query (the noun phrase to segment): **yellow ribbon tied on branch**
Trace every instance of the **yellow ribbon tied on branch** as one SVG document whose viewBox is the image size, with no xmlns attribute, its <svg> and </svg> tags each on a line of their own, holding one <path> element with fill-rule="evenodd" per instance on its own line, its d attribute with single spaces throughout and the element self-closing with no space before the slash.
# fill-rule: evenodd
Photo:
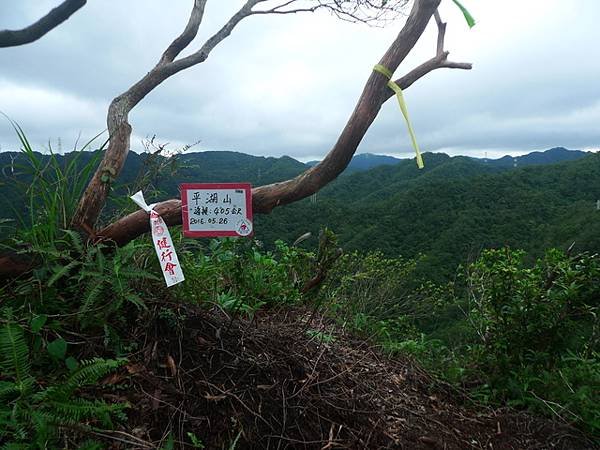
<svg viewBox="0 0 600 450">
<path fill-rule="evenodd" d="M 392 79 L 392 72 L 383 65 L 378 64 L 374 66 L 373 70 L 385 76 L 389 80 L 387 84 L 388 87 L 393 90 L 398 101 L 400 109 L 404 117 L 416 156 L 417 168 L 422 169 L 424 165 L 418 144 L 417 143 L 415 134 L 410 121 L 407 108 L 403 96 L 403 91 Z"/>
</svg>

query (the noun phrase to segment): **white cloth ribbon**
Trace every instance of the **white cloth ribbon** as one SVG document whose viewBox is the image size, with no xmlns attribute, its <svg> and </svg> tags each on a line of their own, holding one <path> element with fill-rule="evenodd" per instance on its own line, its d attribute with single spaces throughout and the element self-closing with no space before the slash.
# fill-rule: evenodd
<svg viewBox="0 0 600 450">
<path fill-rule="evenodd" d="M 148 205 L 145 200 L 142 191 L 138 191 L 137 193 L 130 197 L 137 205 L 149 214 L 150 218 L 150 226 L 152 234 L 153 243 L 167 287 L 177 284 L 185 279 L 174 247 L 172 239 L 166 224 L 159 214 L 153 209 L 155 204 Z"/>
</svg>

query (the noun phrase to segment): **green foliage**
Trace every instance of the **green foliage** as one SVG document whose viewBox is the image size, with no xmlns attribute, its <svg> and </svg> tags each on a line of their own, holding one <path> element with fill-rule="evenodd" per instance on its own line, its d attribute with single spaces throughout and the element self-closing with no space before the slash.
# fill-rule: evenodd
<svg viewBox="0 0 600 450">
<path fill-rule="evenodd" d="M 527 408 L 579 424 L 592 433 L 600 433 L 600 414 L 596 405 L 600 403 L 600 256 L 585 254 L 570 256 L 558 250 L 549 250 L 544 257 L 530 264 L 524 251 L 504 249 L 484 251 L 477 260 L 460 272 L 456 282 L 440 285 L 432 283 L 421 276 L 418 268 L 420 261 L 385 257 L 382 253 L 348 254 L 338 259 L 321 294 L 329 313 L 349 329 L 373 337 L 386 352 L 410 354 L 449 382 L 476 387 L 472 392 L 478 400 Z"/>
<path fill-rule="evenodd" d="M 580 255 L 571 257 L 557 250 L 551 250 L 531 267 L 524 266 L 524 252 L 504 249 L 487 251 L 467 270 L 465 297 L 462 302 L 465 307 L 465 320 L 476 336 L 462 351 L 465 366 L 470 368 L 465 372 L 466 378 L 485 380 L 476 393 L 485 400 L 507 401 L 511 404 L 531 407 L 540 410 L 545 409 L 566 420 L 581 422 L 592 431 L 600 433 L 600 415 L 595 405 L 600 403 L 599 319 L 600 303 L 600 260 L 597 255 Z"/>
<path fill-rule="evenodd" d="M 35 248 L 55 239 L 61 230 L 68 227 L 80 197 L 99 160 L 99 152 L 90 157 L 90 153 L 84 151 L 94 142 L 99 135 L 90 140 L 80 149 L 71 153 L 68 159 L 54 154 L 51 147 L 49 156 L 44 156 L 34 151 L 23 130 L 16 122 L 8 119 L 16 133 L 21 145 L 21 156 L 13 166 L 13 178 L 9 189 L 18 196 L 12 198 L 8 205 L 17 221 L 19 238 Z M 14 202 L 20 196 L 24 202 Z M 20 191 L 25 195 L 18 195 Z"/>
<path fill-rule="evenodd" d="M 370 335 L 375 335 L 388 340 L 395 340 L 415 335 L 415 330 L 406 318 L 410 316 L 414 319 L 427 313 L 426 307 L 422 302 L 424 285 L 421 285 L 413 274 L 419 261 L 396 258 L 387 258 L 380 252 L 373 252 L 363 255 L 356 252 L 341 256 L 329 274 L 321 295 L 325 297 L 323 301 L 345 327 Z"/>
<path fill-rule="evenodd" d="M 335 336 L 331 335 L 333 334 L 327 333 L 322 331 L 309 329 L 310 330 L 306 330 L 306 334 L 310 337 L 320 342 L 326 343 L 330 343 L 335 341 Z"/>
<path fill-rule="evenodd" d="M 206 248 L 191 241 L 181 252 L 180 259 L 186 268 L 186 282 L 177 288 L 176 295 L 183 300 L 217 304 L 227 311 L 240 312 L 251 315 L 261 307 L 279 305 L 292 304 L 300 299 L 300 290 L 304 268 L 303 262 L 310 260 L 310 255 L 279 242 L 275 251 L 264 251 L 258 242 L 244 239 L 227 238 L 218 240 L 211 240 Z"/>
<path fill-rule="evenodd" d="M 5 300 L 6 304 L 18 308 L 24 308 L 35 314 L 33 328 L 43 327 L 48 314 L 59 314 L 67 309 L 78 309 L 78 318 L 82 327 L 96 326 L 112 316 L 118 315 L 124 306 L 130 304 L 139 309 L 144 309 L 145 305 L 140 294 L 146 280 L 160 280 L 150 270 L 156 261 L 147 257 L 150 250 L 148 244 L 131 243 L 121 248 L 109 248 L 102 244 L 84 245 L 77 233 L 67 230 L 62 233 L 63 238 L 57 238 L 45 244 L 41 244 L 34 250 L 27 247 L 23 250 L 22 242 L 18 242 L 17 253 L 27 253 L 37 255 L 46 262 L 31 273 L 29 277 L 18 281 L 13 291 Z"/>
<path fill-rule="evenodd" d="M 126 320 L 127 305 L 143 308 L 140 294 L 145 280 L 158 278 L 147 273 L 149 248 L 135 243 L 120 249 L 84 243 L 79 233 L 67 229 L 81 193 L 96 164 L 97 156 L 86 152 L 75 152 L 67 158 L 52 154 L 43 158 L 32 150 L 22 130 L 13 123 L 23 147 L 21 154 L 13 169 L 22 176 L 12 181 L 24 190 L 23 198 L 29 199 L 22 210 L 15 210 L 18 222 L 6 224 L 1 249 L 34 258 L 37 268 L 28 274 L 10 282 L 5 289 L 0 289 L 0 421 L 0 447 L 5 448 L 58 448 L 66 427 L 81 432 L 92 426 L 113 427 L 114 418 L 123 420 L 126 404 L 112 404 L 84 393 L 93 387 L 94 394 L 102 394 L 96 385 L 98 380 L 125 363 L 125 359 L 109 359 L 90 356 L 90 350 L 66 339 L 74 334 L 85 339 L 84 330 L 105 331 Z M 87 441 L 80 448 L 98 448 L 98 443 Z"/>
<path fill-rule="evenodd" d="M 48 343 L 47 348 L 48 353 L 53 357 L 57 359 L 61 360 L 65 358 L 67 348 L 67 344 L 65 340 L 60 338 Z"/>
<path fill-rule="evenodd" d="M 600 154 L 591 154 L 580 160 L 556 164 L 509 169 L 487 165 L 467 157 L 450 157 L 439 154 L 426 154 L 426 167 L 422 171 L 416 168 L 413 161 L 404 161 L 392 166 L 382 166 L 338 178 L 319 192 L 314 203 L 308 199 L 276 209 L 270 214 L 256 217 L 257 237 L 268 243 L 278 238 L 291 242 L 299 235 L 308 231 L 316 235 L 319 229 L 329 227 L 338 234 L 340 245 L 347 251 L 382 251 L 386 257 L 422 258 L 417 271 L 432 281 L 445 282 L 453 279 L 457 265 L 473 261 L 482 249 L 509 246 L 526 250 L 530 261 L 543 256 L 546 247 L 568 248 L 575 240 L 575 251 L 598 251 L 600 247 L 600 213 L 594 209 L 600 194 Z"/>
<path fill-rule="evenodd" d="M 193 432 L 187 432 L 187 435 L 190 439 L 192 446 L 197 449 L 204 449 L 205 445 L 203 444 L 201 439 L 196 436 Z"/>
<path fill-rule="evenodd" d="M 0 443 L 4 444 L 4 448 L 48 448 L 57 439 L 59 427 L 69 425 L 87 426 L 88 422 L 97 422 L 105 426 L 111 426 L 113 417 L 123 418 L 124 404 L 109 404 L 101 400 L 90 400 L 77 395 L 76 391 L 83 386 L 95 384 L 102 377 L 124 364 L 125 360 L 107 360 L 98 358 L 81 362 L 78 368 L 71 373 L 58 379 L 48 380 L 41 386 L 33 375 L 29 350 L 23 329 L 14 322 L 6 320 L 0 329 L 0 367 L 2 374 L 0 381 Z M 5 311 L 5 315 L 10 319 L 11 313 Z"/>
<path fill-rule="evenodd" d="M 593 319 L 591 326 L 598 327 L 597 318 L 599 304 L 597 299 L 600 289 L 595 287 L 600 281 L 600 265 L 596 256 L 580 255 L 571 259 L 558 250 L 550 250 L 544 259 L 537 262 L 532 268 L 524 267 L 523 260 L 524 252 L 503 249 L 485 251 L 477 262 L 470 266 L 467 276 L 467 320 L 476 331 L 487 354 L 493 355 L 492 365 L 503 367 L 526 362 L 535 363 L 535 355 L 541 356 L 544 364 L 553 365 L 555 358 L 574 346 L 590 348 L 596 343 L 573 338 L 584 323 L 588 325 L 589 319 Z"/>
</svg>

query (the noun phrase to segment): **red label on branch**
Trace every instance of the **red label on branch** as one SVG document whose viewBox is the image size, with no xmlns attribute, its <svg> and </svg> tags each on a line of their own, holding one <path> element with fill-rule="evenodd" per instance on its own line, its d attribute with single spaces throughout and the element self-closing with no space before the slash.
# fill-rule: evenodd
<svg viewBox="0 0 600 450">
<path fill-rule="evenodd" d="M 252 200 L 251 185 L 247 183 L 185 183 L 180 185 L 182 208 L 182 214 L 183 234 L 188 237 L 212 237 L 251 236 L 253 232 Z"/>
</svg>

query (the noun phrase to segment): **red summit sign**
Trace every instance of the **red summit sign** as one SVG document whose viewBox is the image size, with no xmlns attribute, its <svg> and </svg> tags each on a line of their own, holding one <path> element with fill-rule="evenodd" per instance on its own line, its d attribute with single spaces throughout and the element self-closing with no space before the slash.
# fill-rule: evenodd
<svg viewBox="0 0 600 450">
<path fill-rule="evenodd" d="M 182 220 L 184 237 L 216 237 L 239 236 L 251 236 L 253 231 L 252 216 L 252 200 L 251 185 L 247 183 L 185 183 L 180 185 L 182 208 Z"/>
</svg>

